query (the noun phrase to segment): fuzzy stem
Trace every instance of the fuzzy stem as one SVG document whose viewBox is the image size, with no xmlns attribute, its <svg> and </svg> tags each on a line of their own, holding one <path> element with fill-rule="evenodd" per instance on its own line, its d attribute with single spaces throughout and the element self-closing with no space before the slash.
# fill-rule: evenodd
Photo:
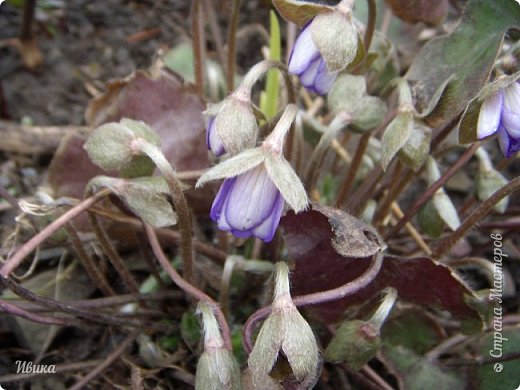
<svg viewBox="0 0 520 390">
<path fill-rule="evenodd" d="M 486 216 L 499 201 L 505 197 L 519 190 L 520 190 L 520 177 L 516 177 L 503 187 L 497 191 L 490 197 L 473 210 L 460 226 L 451 234 L 439 242 L 434 251 L 433 257 L 439 259 L 452 248 L 460 239 L 466 235 L 469 230 L 475 226 L 482 218 Z"/>
<path fill-rule="evenodd" d="M 171 193 L 174 206 L 178 216 L 178 224 L 181 237 L 181 255 L 183 262 L 183 270 L 184 276 L 190 283 L 193 278 L 193 254 L 192 233 L 191 218 L 189 209 L 185 198 L 179 183 L 171 166 L 162 153 L 159 148 L 145 141 L 146 142 L 139 142 L 139 146 L 141 151 L 152 159 L 165 178 Z"/>
<path fill-rule="evenodd" d="M 336 200 L 336 207 L 340 208 L 344 202 L 350 190 L 358 171 L 362 161 L 362 158 L 365 152 L 369 142 L 371 134 L 363 134 L 360 139 L 356 149 L 356 151 L 351 164 L 349 170 L 347 177 L 344 181 L 342 185 L 338 196 Z"/>
<path fill-rule="evenodd" d="M 367 270 L 360 276 L 356 279 L 334 289 L 323 291 L 295 297 L 292 300 L 296 307 L 314 305 L 337 300 L 356 293 L 372 282 L 378 274 L 381 268 L 384 257 L 382 253 L 377 253 L 374 257 Z M 271 313 L 272 307 L 268 305 L 258 310 L 249 317 L 244 326 L 243 331 L 243 340 L 245 352 L 249 354 L 253 347 L 252 338 L 253 332 L 257 324 L 264 319 Z"/>
<path fill-rule="evenodd" d="M 236 34 L 238 23 L 239 16 L 239 12 L 241 0 L 233 0 L 231 7 L 231 13 L 229 23 L 228 37 L 227 41 L 228 45 L 227 73 L 227 83 L 228 93 L 234 90 L 235 63 L 235 56 Z"/>
<path fill-rule="evenodd" d="M 191 25 L 192 41 L 194 60 L 195 79 L 196 89 L 199 96 L 204 96 L 204 34 L 202 13 L 203 13 L 201 0 L 193 0 L 191 11 Z"/>
<path fill-rule="evenodd" d="M 6 261 L 0 270 L 0 276 L 6 278 L 18 267 L 24 258 L 41 244 L 46 239 L 67 223 L 72 219 L 90 207 L 101 199 L 109 194 L 110 190 L 102 190 L 93 196 L 84 200 L 76 206 L 72 208 L 58 218 L 33 237 L 26 243 L 10 258 Z"/>
<path fill-rule="evenodd" d="M 145 223 L 144 228 L 153 252 L 156 257 L 163 268 L 169 275 L 175 284 L 187 294 L 193 297 L 197 300 L 205 302 L 213 308 L 221 329 L 224 345 L 226 349 L 231 350 L 231 338 L 228 324 L 224 316 L 217 303 L 212 298 L 183 279 L 171 265 L 163 251 L 159 243 L 158 238 L 153 228 Z"/>
<path fill-rule="evenodd" d="M 477 150 L 481 144 L 480 142 L 476 142 L 463 153 L 457 162 L 450 167 L 439 179 L 428 188 L 407 212 L 391 230 L 385 235 L 384 239 L 388 242 L 388 240 L 396 235 L 401 229 L 419 210 L 423 206 L 427 203 L 430 199 L 461 167 L 465 165 Z"/>
</svg>

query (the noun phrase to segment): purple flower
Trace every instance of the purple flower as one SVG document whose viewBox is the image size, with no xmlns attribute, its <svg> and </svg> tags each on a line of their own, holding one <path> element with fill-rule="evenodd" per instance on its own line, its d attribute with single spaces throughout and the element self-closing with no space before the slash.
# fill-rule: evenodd
<svg viewBox="0 0 520 390">
<path fill-rule="evenodd" d="M 478 139 L 483 139 L 493 134 L 497 133 L 500 146 L 503 154 L 508 158 L 520 150 L 520 83 L 514 82 L 505 88 L 484 99 L 484 101 L 481 107 L 477 127 L 477 135 Z"/>
<path fill-rule="evenodd" d="M 266 242 L 271 242 L 278 225 L 285 203 L 278 189 L 268 175 L 265 166 L 261 164 L 235 177 L 229 178 L 224 181 L 212 205 L 210 216 L 218 225 L 221 230 L 228 231 L 239 237 L 244 238 L 254 236 Z"/>
<path fill-rule="evenodd" d="M 223 155 L 226 151 L 223 143 L 216 130 L 215 116 L 211 116 L 208 120 L 206 131 L 206 141 L 208 149 L 212 152 L 217 156 Z"/>
<path fill-rule="evenodd" d="M 307 88 L 321 95 L 326 94 L 332 86 L 337 76 L 338 72 L 331 72 L 327 70 L 327 66 L 323 58 L 315 44 L 312 38 L 311 30 L 312 20 L 304 28 L 296 40 L 290 56 L 288 67 L 290 73 L 299 76 L 301 83 Z"/>
</svg>

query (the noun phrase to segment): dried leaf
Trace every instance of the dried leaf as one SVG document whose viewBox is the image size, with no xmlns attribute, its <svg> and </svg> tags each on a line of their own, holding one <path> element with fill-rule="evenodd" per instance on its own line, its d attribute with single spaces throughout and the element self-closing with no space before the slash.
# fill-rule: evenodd
<svg viewBox="0 0 520 390">
<path fill-rule="evenodd" d="M 336 233 L 341 230 L 333 227 L 340 225 L 344 218 L 338 217 L 346 213 L 340 210 L 333 210 L 337 217 L 329 217 L 323 213 L 323 207 L 296 214 L 290 212 L 280 220 L 290 259 L 294 262 L 291 276 L 292 296 L 307 294 L 339 287 L 360 276 L 369 266 L 370 258 L 347 257 L 335 248 L 349 248 L 348 242 L 353 238 Z M 421 305 L 449 311 L 457 318 L 482 327 L 482 321 L 477 311 L 467 304 L 465 298 L 474 294 L 448 267 L 425 257 L 410 259 L 386 256 L 380 273 L 372 283 L 361 291 L 353 295 L 334 302 L 313 306 L 308 309 L 319 320 L 327 323 L 336 321 L 342 317 L 346 308 L 353 305 L 362 303 L 375 296 L 385 287 L 393 287 L 397 290 L 399 298 Z M 370 242 L 376 243 L 373 238 Z"/>
</svg>

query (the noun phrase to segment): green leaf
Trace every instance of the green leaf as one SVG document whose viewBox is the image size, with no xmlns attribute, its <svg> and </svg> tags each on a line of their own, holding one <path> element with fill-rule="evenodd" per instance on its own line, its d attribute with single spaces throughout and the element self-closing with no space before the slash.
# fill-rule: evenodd
<svg viewBox="0 0 520 390">
<path fill-rule="evenodd" d="M 403 388 L 409 390 L 440 389 L 464 389 L 465 385 L 464 380 L 444 368 L 441 368 L 410 350 L 401 346 L 395 347 L 384 347 L 384 354 L 390 361 L 395 368 L 403 383 Z M 495 387 L 486 387 L 490 389 Z"/>
<path fill-rule="evenodd" d="M 411 135 L 413 127 L 413 117 L 411 113 L 403 112 L 397 114 L 397 115 L 388 126 L 383 134 L 381 147 L 382 149 L 381 163 L 384 169 L 386 169 L 394 157 L 399 151 L 408 141 Z"/>
<path fill-rule="evenodd" d="M 431 40 L 421 49 L 406 75 L 407 79 L 414 84 L 418 110 L 423 110 L 429 103 L 432 98 L 445 81 L 453 75 L 454 79 L 448 83 L 436 107 L 426 120 L 429 125 L 434 126 L 453 116 L 465 108 L 468 102 L 475 97 L 488 79 L 506 31 L 511 27 L 520 25 L 520 7 L 512 0 L 489 1 L 485 0 L 470 0 L 467 5 L 461 21 L 457 28 L 450 34 Z"/>
<path fill-rule="evenodd" d="M 279 84 L 279 71 L 275 69 L 272 69 L 268 71 L 265 91 L 261 93 L 260 104 L 260 108 L 268 121 L 276 115 L 278 108 Z M 279 22 L 275 12 L 271 10 L 270 15 L 270 59 L 280 61 L 281 57 L 281 39 Z"/>
<path fill-rule="evenodd" d="M 480 389 L 517 389 L 520 382 L 520 359 L 492 364 L 486 364 L 479 367 L 477 371 L 478 378 L 480 379 Z M 489 358 L 492 350 L 495 356 L 520 352 L 520 329 L 515 327 L 496 332 L 498 333 L 495 338 L 495 332 L 488 333 L 483 339 L 480 346 L 480 352 L 483 357 Z M 499 342 L 498 334 L 505 339 Z M 494 348 L 501 346 L 501 350 Z M 496 365 L 501 363 L 501 366 Z"/>
<path fill-rule="evenodd" d="M 166 197 L 170 193 L 166 180 L 162 177 L 155 176 L 151 177 L 144 177 L 129 179 L 121 179 L 104 176 L 97 176 L 88 183 L 87 187 L 103 187 L 108 188 L 123 200 L 129 208 L 145 222 L 157 228 L 174 225 L 177 221 L 177 217 Z"/>
<path fill-rule="evenodd" d="M 441 335 L 442 330 L 433 318 L 420 309 L 413 308 L 405 310 L 396 317 L 389 320 L 382 329 L 382 340 L 385 345 L 402 346 L 410 349 L 419 354 L 423 354 L 442 341 L 443 337 Z"/>
</svg>

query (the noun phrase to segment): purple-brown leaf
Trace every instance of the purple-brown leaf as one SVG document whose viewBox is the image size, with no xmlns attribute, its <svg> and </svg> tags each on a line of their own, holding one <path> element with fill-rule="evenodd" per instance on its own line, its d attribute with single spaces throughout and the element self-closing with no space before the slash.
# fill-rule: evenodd
<svg viewBox="0 0 520 390">
<path fill-rule="evenodd" d="M 335 248 L 348 247 L 347 242 L 353 234 L 338 230 L 337 220 L 342 220 L 341 215 L 347 214 L 340 210 L 334 210 L 332 219 L 330 208 L 323 212 L 323 208 L 315 207 L 313 209 L 299 214 L 290 213 L 282 219 L 283 233 L 288 249 L 290 257 L 294 264 L 291 276 L 292 296 L 298 296 L 336 288 L 353 280 L 365 272 L 370 265 L 370 257 L 347 257 L 339 253 Z M 348 307 L 366 302 L 386 287 L 394 287 L 398 292 L 399 298 L 414 303 L 448 311 L 459 319 L 477 321 L 481 325 L 481 319 L 477 312 L 466 303 L 466 297 L 473 296 L 473 292 L 447 267 L 426 257 L 414 258 L 402 258 L 386 256 L 379 274 L 369 286 L 354 295 L 329 303 L 313 306 L 309 309 L 315 317 L 327 323 L 339 320 Z M 345 220 L 350 220 L 354 217 L 348 216 Z"/>
</svg>

